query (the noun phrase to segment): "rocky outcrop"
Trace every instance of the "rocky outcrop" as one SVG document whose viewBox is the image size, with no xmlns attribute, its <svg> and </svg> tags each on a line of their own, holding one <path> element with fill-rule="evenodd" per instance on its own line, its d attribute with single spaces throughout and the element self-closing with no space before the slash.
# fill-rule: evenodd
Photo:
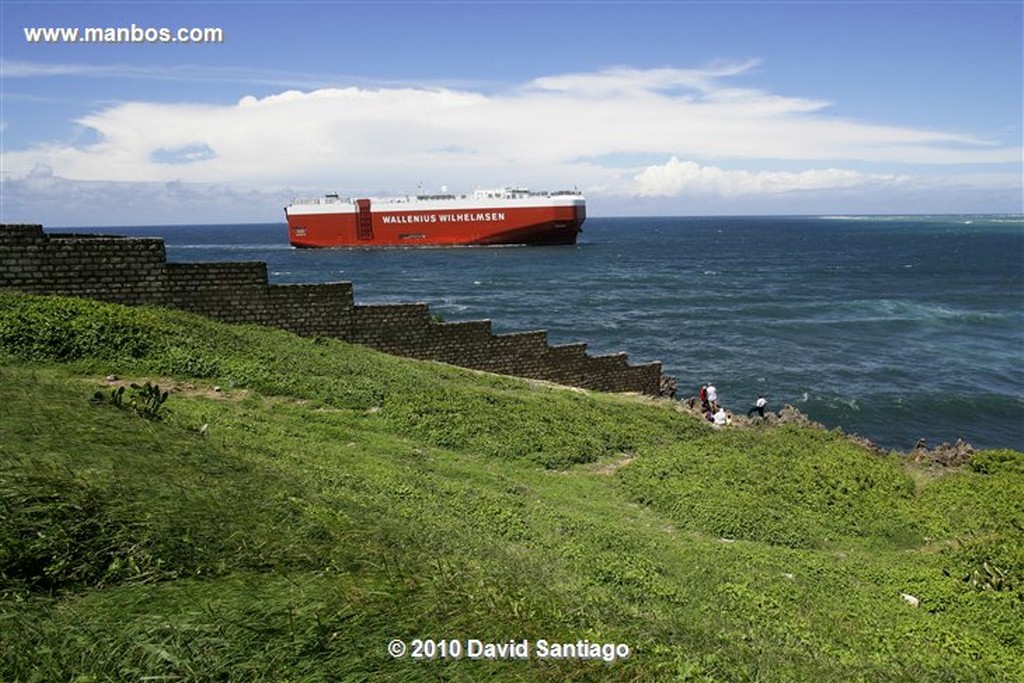
<svg viewBox="0 0 1024 683">
<path fill-rule="evenodd" d="M 953 468 L 968 464 L 976 451 L 970 444 L 960 438 L 953 444 L 943 443 L 929 449 L 922 438 L 907 455 L 910 462 L 921 465 L 934 467 Z M 757 416 L 749 417 L 744 414 L 735 414 L 726 410 L 730 420 L 729 427 L 744 429 L 768 428 L 787 424 L 828 431 L 828 427 L 811 419 L 794 406 L 786 404 L 779 410 L 774 412 L 767 411 L 764 418 Z M 845 434 L 847 439 L 878 455 L 888 455 L 894 452 L 882 448 L 867 438 L 856 434 Z M 705 419 L 699 400 L 695 396 L 680 400 L 680 404 L 686 411 Z"/>
<path fill-rule="evenodd" d="M 912 462 L 928 466 L 945 468 L 958 467 L 968 464 L 976 451 L 970 444 L 959 438 L 954 444 L 942 443 L 929 450 L 924 439 L 920 439 L 908 455 Z"/>
</svg>

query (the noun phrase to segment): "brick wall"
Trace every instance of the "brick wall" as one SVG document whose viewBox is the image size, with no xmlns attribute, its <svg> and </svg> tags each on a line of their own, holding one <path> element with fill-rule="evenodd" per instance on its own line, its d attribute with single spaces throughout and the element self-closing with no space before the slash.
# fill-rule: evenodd
<svg viewBox="0 0 1024 683">
<path fill-rule="evenodd" d="M 494 335 L 489 320 L 448 323 L 437 322 L 426 304 L 355 305 L 351 283 L 269 285 L 265 262 L 194 263 L 167 263 L 163 239 L 46 234 L 39 225 L 0 225 L 0 287 L 32 293 L 80 296 L 129 305 L 149 304 L 191 311 L 223 322 L 259 324 L 280 328 L 305 336 L 330 336 L 401 356 L 436 361 L 503 374 L 551 381 L 559 384 L 603 391 L 659 394 L 662 380 L 660 363 L 630 365 L 625 354 L 589 357 L 585 344 L 549 345 L 545 330 Z"/>
</svg>

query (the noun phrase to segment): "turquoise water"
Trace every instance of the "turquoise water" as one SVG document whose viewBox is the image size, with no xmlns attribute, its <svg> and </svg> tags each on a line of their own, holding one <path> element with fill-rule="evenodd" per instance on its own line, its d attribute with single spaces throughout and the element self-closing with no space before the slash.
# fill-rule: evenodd
<svg viewBox="0 0 1024 683">
<path fill-rule="evenodd" d="M 868 437 L 884 447 L 907 450 L 921 437 L 932 445 L 962 437 L 977 447 L 1009 447 L 1024 450 L 1024 219 L 1019 216 L 590 218 L 577 246 L 384 250 L 296 250 L 289 247 L 284 224 L 101 229 L 112 234 L 159 235 L 166 239 L 170 261 L 266 260 L 272 283 L 354 282 L 357 303 L 423 301 L 449 321 L 491 318 L 495 331 L 548 330 L 551 343 L 586 342 L 592 354 L 626 351 L 632 362 L 661 361 L 666 372 L 679 378 L 681 396 L 695 395 L 701 382 L 714 381 L 727 408 L 744 413 L 759 393 L 770 394 L 770 410 L 790 403 L 820 422 Z"/>
</svg>

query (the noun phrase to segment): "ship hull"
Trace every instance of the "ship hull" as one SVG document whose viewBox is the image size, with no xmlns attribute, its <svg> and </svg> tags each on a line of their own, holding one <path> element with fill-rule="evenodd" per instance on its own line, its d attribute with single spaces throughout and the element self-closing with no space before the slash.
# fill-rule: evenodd
<svg viewBox="0 0 1024 683">
<path fill-rule="evenodd" d="M 574 245 L 586 216 L 585 203 L 579 198 L 554 198 L 525 207 L 494 202 L 468 205 L 458 203 L 422 208 L 386 203 L 376 205 L 368 199 L 347 203 L 287 207 L 286 211 L 290 243 L 296 247 L 314 248 L 333 247 L 396 247 L 486 245 Z"/>
</svg>

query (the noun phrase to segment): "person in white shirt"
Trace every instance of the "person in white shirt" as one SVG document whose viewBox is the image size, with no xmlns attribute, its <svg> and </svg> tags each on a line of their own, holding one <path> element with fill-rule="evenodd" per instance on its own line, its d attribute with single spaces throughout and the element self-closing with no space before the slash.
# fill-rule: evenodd
<svg viewBox="0 0 1024 683">
<path fill-rule="evenodd" d="M 717 391 L 716 387 L 712 383 L 708 383 L 706 390 L 707 398 L 709 404 L 713 410 L 717 410 L 717 404 L 718 400 Z"/>
<path fill-rule="evenodd" d="M 755 403 L 748 412 L 747 416 L 750 417 L 753 413 L 757 412 L 762 419 L 765 418 L 765 408 L 768 402 L 766 398 L 762 395 L 759 395 Z"/>
<path fill-rule="evenodd" d="M 725 426 L 729 424 L 730 420 L 724 408 L 719 407 L 717 411 L 714 415 L 714 425 L 717 427 Z"/>
</svg>

